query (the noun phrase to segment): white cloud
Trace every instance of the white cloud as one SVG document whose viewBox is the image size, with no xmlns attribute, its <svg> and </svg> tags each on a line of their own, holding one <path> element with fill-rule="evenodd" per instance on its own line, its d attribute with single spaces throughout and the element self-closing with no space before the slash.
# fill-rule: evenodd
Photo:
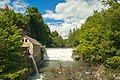
<svg viewBox="0 0 120 80">
<path fill-rule="evenodd" d="M 15 0 L 12 4 L 14 9 L 15 9 L 16 12 L 19 12 L 24 13 L 25 12 L 28 5 L 27 3 L 26 3 L 22 0 Z"/>
<path fill-rule="evenodd" d="M 102 8 L 106 8 L 97 0 L 65 0 L 65 2 L 57 4 L 55 8 L 55 11 L 52 11 L 48 10 L 45 12 L 47 13 L 42 16 L 46 19 L 62 20 L 64 21 L 60 24 L 51 22 L 52 23 L 47 23 L 49 26 L 51 30 L 56 30 L 60 33 L 58 34 L 61 34 L 63 38 L 64 37 L 68 36 L 68 34 L 69 30 L 77 27 L 80 27 L 83 22 L 84 24 L 84 22 L 87 18 L 88 17 L 93 14 L 93 10 L 98 10 L 99 12 Z"/>
<path fill-rule="evenodd" d="M 8 6 L 11 1 L 9 0 L 0 0 L 0 8 L 4 8 L 7 3 Z"/>
<path fill-rule="evenodd" d="M 7 0 L 0 0 L 0 8 L 4 8 L 6 4 L 12 9 L 13 9 L 17 12 L 19 12 L 24 13 L 28 5 L 28 4 L 23 1 L 25 0 L 13 0 L 15 1 Z M 11 4 L 12 4 L 12 5 L 11 6 Z"/>
</svg>

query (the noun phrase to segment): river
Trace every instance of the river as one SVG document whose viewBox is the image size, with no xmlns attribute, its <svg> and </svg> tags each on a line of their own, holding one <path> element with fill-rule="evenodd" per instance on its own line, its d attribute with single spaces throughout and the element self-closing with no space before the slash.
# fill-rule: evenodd
<svg viewBox="0 0 120 80">
<path fill-rule="evenodd" d="M 73 61 L 72 57 L 73 49 L 71 48 L 47 48 L 46 50 L 46 54 L 44 56 L 44 61 L 45 59 L 44 63 L 43 63 L 39 66 L 39 70 L 40 74 L 38 75 L 33 75 L 29 77 L 29 80 L 53 80 L 53 77 L 54 79 L 55 80 L 56 80 L 54 77 L 59 78 L 64 77 L 62 76 L 66 77 L 65 74 L 66 76 L 68 71 L 69 73 L 69 70 L 75 68 L 73 69 L 77 69 L 78 66 L 80 69 L 85 68 L 82 70 L 87 70 L 88 67 L 84 67 L 86 66 L 86 64 L 80 61 Z M 64 71 L 67 70 L 66 72 Z"/>
<path fill-rule="evenodd" d="M 39 73 L 41 74 L 37 75 L 34 75 L 30 76 L 28 80 L 108 80 L 112 79 L 115 80 L 119 80 L 120 78 L 119 79 L 113 78 L 114 76 L 112 77 L 111 75 L 112 73 L 106 75 L 105 70 L 104 72 L 104 67 L 102 66 L 101 65 L 99 69 L 98 65 L 97 67 L 90 67 L 89 64 L 81 61 L 74 61 L 72 58 L 72 50 L 74 49 L 70 48 L 47 48 L 46 51 L 47 52 L 44 56 L 44 60 L 46 60 L 38 67 L 39 69 Z"/>
</svg>

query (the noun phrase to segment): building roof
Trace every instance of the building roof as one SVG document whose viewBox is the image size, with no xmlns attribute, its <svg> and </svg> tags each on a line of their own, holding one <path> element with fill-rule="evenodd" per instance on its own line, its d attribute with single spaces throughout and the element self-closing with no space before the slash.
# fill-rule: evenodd
<svg viewBox="0 0 120 80">
<path fill-rule="evenodd" d="M 24 37 L 26 37 L 29 41 L 35 45 L 40 46 L 42 46 L 38 41 L 30 37 L 25 35 Z"/>
</svg>

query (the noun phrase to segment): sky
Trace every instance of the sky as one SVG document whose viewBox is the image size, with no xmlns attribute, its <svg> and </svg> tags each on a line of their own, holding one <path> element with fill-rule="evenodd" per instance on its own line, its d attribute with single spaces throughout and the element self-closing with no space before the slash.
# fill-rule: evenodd
<svg viewBox="0 0 120 80">
<path fill-rule="evenodd" d="M 63 38 L 67 38 L 69 33 L 69 30 L 75 28 L 80 28 L 81 26 L 85 21 L 88 17 L 92 15 L 94 10 L 102 11 L 100 10 L 104 9 L 108 8 L 107 7 L 103 5 L 97 0 L 0 0 L 0 8 L 4 8 L 5 4 L 7 4 L 12 8 L 10 9 L 14 9 L 17 13 L 18 12 L 24 13 L 27 7 L 32 6 L 37 7 L 38 9 L 42 14 L 43 18 L 45 22 L 49 27 L 51 30 L 52 31 L 57 30 L 58 32 Z"/>
</svg>

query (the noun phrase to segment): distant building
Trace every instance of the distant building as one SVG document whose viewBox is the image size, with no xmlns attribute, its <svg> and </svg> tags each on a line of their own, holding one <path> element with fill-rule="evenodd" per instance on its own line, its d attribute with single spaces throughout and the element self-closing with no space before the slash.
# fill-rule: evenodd
<svg viewBox="0 0 120 80">
<path fill-rule="evenodd" d="M 37 63 L 42 60 L 43 55 L 42 54 L 42 45 L 36 40 L 30 37 L 25 35 L 22 39 L 23 45 L 22 43 L 22 48 L 26 48 L 28 53 L 33 55 L 34 58 L 36 62 Z"/>
</svg>

